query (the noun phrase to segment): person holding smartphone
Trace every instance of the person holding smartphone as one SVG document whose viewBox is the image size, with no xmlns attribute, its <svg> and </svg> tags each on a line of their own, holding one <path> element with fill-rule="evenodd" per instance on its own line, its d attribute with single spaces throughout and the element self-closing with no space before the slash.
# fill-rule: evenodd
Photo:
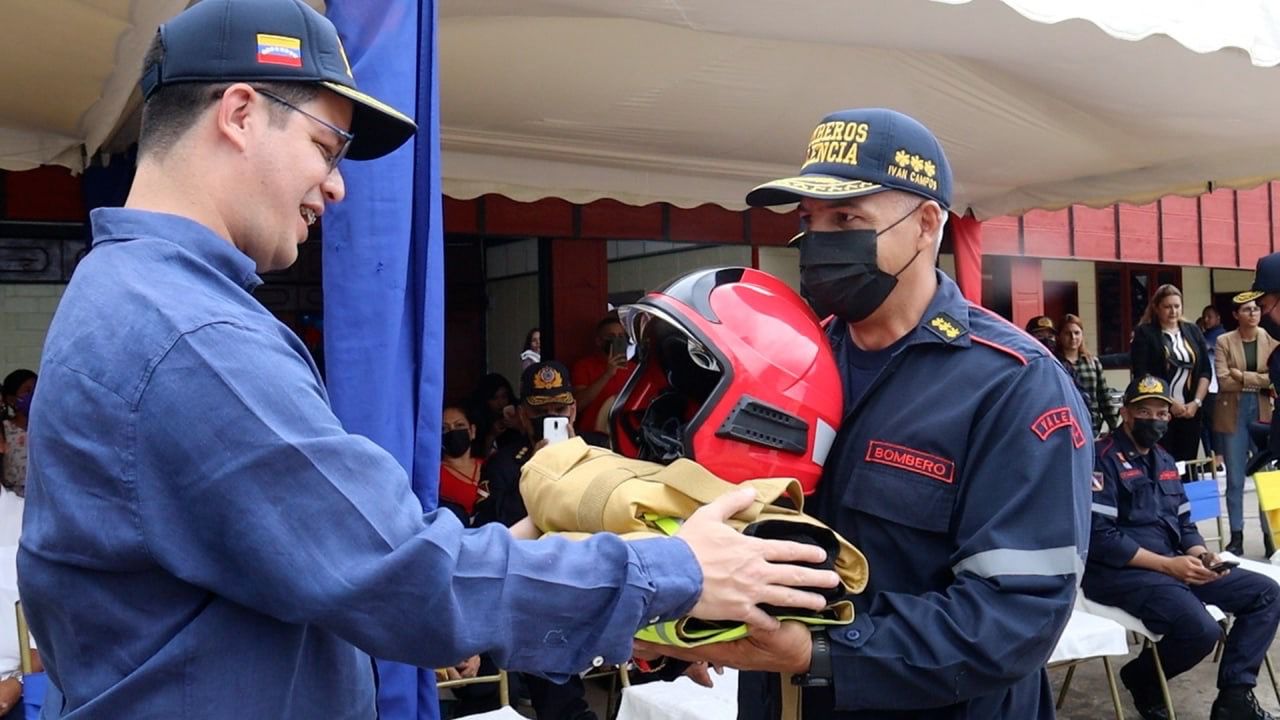
<svg viewBox="0 0 1280 720">
<path fill-rule="evenodd" d="M 1218 669 L 1219 694 L 1212 707 L 1210 720 L 1261 719 L 1273 717 L 1259 707 L 1253 693 L 1258 671 L 1280 624 L 1280 586 L 1265 576 L 1239 569 L 1209 551 L 1190 517 L 1190 507 L 1173 456 L 1158 444 L 1169 427 L 1174 402 L 1168 381 L 1148 374 L 1134 380 L 1125 393 L 1121 429 L 1098 442 L 1093 486 L 1091 543 L 1082 588 L 1089 599 L 1125 610 L 1142 620 L 1153 632 L 1164 635 L 1157 647 L 1166 676 L 1171 679 L 1198 664 L 1217 644 L 1222 631 L 1203 605 L 1209 602 L 1236 616 Z M 1148 720 L 1167 717 L 1159 687 L 1153 654 L 1149 648 L 1121 669 L 1121 680 L 1131 692 L 1140 715 Z"/>
<path fill-rule="evenodd" d="M 577 416 L 576 427 L 578 434 L 589 432 L 606 430 L 607 418 L 601 423 L 602 413 L 622 389 L 635 366 L 627 358 L 628 339 L 616 311 L 612 311 L 597 323 L 595 334 L 595 345 L 598 351 L 580 359 L 573 365 L 572 374 L 577 383 L 572 390 L 580 411 Z"/>
<path fill-rule="evenodd" d="M 521 377 L 519 402 L 516 409 L 518 439 L 499 446 L 482 467 L 480 486 L 488 490 L 489 495 L 475 504 L 474 527 L 495 522 L 511 527 L 526 517 L 527 513 L 519 488 L 521 469 L 537 450 L 548 444 L 575 436 L 574 422 L 577 408 L 568 371 L 560 362 L 542 361 L 526 367 Z M 584 697 L 585 690 L 581 678 L 575 675 L 566 684 L 556 684 L 533 675 L 521 674 L 521 680 L 528 690 L 538 720 L 596 720 Z"/>
</svg>

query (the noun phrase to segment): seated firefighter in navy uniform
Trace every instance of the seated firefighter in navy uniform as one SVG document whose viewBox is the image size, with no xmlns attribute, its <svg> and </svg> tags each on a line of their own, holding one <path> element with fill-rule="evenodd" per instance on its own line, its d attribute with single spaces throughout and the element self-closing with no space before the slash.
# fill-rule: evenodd
<svg viewBox="0 0 1280 720">
<path fill-rule="evenodd" d="M 1150 630 L 1164 636 L 1157 648 L 1166 677 L 1172 678 L 1197 665 L 1214 647 L 1222 633 L 1203 605 L 1211 603 L 1236 616 L 1218 671 L 1218 693 L 1209 720 L 1265 719 L 1274 717 L 1259 708 L 1253 692 L 1258 670 L 1280 624 L 1280 586 L 1265 576 L 1243 570 L 1219 567 L 1220 559 L 1208 549 L 1190 517 L 1190 506 L 1173 457 L 1157 444 L 1167 429 L 1172 401 L 1166 381 L 1147 375 L 1134 380 L 1125 392 L 1121 428 L 1096 444 L 1091 543 L 1083 583 L 1084 595 L 1097 602 L 1121 608 L 1142 620 Z M 1159 688 L 1154 659 L 1150 647 L 1122 668 L 1120 675 L 1143 719 L 1168 718 Z"/>
</svg>

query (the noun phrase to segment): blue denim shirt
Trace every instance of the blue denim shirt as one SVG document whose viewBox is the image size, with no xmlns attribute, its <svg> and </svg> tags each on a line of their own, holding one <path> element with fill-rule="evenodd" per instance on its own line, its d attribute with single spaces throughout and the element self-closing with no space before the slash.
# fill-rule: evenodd
<svg viewBox="0 0 1280 720">
<path fill-rule="evenodd" d="M 448 511 L 424 515 L 399 464 L 368 439 L 346 433 L 331 411 L 316 368 L 301 342 L 249 294 L 259 282 L 252 260 L 204 226 L 180 217 L 126 209 L 100 209 L 92 214 L 94 244 L 67 288 L 48 334 L 31 416 L 28 494 L 18 562 L 21 596 L 53 685 L 43 718 L 374 718 L 371 655 L 426 667 L 449 665 L 480 651 L 491 651 L 499 665 L 557 676 L 628 658 L 634 629 L 656 618 L 678 618 L 695 603 L 703 578 L 685 542 L 668 538 L 629 543 L 605 534 L 584 542 L 516 542 L 501 525 L 466 532 Z"/>
</svg>

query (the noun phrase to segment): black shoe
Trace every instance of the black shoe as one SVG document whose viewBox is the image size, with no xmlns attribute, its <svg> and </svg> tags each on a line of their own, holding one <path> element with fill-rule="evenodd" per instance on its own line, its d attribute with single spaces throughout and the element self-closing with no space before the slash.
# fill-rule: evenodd
<svg viewBox="0 0 1280 720">
<path fill-rule="evenodd" d="M 1235 687 L 1221 690 L 1214 702 L 1211 709 L 1210 720 L 1276 720 L 1273 716 L 1260 707 L 1251 688 Z"/>
<path fill-rule="evenodd" d="M 1225 552 L 1229 552 L 1238 556 L 1243 556 L 1243 531 L 1231 531 L 1230 540 L 1224 548 Z"/>
<path fill-rule="evenodd" d="M 1135 707 L 1143 720 L 1171 720 L 1162 695 L 1158 687 L 1146 687 L 1140 686 L 1132 687 L 1126 684 L 1126 688 L 1132 696 Z M 1211 720 L 1218 720 L 1216 716 Z"/>
</svg>

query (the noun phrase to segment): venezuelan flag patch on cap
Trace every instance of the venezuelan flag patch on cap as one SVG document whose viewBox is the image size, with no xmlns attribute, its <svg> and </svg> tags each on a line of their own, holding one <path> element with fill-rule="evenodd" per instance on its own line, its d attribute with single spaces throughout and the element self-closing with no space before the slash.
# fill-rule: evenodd
<svg viewBox="0 0 1280 720">
<path fill-rule="evenodd" d="M 291 67 L 302 67 L 301 41 L 297 38 L 271 34 L 257 33 L 257 62 L 261 64 L 281 65 Z"/>
</svg>

